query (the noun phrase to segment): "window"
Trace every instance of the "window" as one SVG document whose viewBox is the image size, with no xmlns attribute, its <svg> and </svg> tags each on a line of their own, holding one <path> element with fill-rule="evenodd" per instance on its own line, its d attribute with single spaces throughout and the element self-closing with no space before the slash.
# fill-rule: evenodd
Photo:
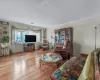
<svg viewBox="0 0 100 80">
<path fill-rule="evenodd" d="M 40 32 L 27 31 L 20 31 L 16 30 L 15 33 L 15 42 L 20 43 L 25 43 L 25 35 L 36 35 L 36 42 L 40 42 Z"/>
</svg>

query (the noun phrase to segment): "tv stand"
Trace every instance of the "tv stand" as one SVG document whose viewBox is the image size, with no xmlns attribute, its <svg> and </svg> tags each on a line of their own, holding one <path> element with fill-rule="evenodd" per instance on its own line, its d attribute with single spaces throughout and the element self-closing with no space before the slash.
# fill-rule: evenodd
<svg viewBox="0 0 100 80">
<path fill-rule="evenodd" d="M 24 48 L 24 52 L 30 52 L 35 51 L 35 43 L 24 43 L 23 48 Z"/>
</svg>

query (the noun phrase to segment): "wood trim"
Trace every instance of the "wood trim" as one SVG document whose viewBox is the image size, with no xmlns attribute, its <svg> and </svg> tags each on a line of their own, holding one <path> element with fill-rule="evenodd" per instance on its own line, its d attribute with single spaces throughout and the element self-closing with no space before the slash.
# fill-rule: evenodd
<svg viewBox="0 0 100 80">
<path fill-rule="evenodd" d="M 86 57 L 89 55 L 85 53 L 81 53 L 80 52 L 81 56 Z"/>
</svg>

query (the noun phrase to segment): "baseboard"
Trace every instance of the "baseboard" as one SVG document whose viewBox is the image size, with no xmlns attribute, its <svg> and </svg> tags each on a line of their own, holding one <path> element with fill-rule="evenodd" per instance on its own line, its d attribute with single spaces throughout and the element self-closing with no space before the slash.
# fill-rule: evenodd
<svg viewBox="0 0 100 80">
<path fill-rule="evenodd" d="M 89 55 L 85 53 L 81 53 L 80 52 L 81 56 L 86 57 Z"/>
</svg>

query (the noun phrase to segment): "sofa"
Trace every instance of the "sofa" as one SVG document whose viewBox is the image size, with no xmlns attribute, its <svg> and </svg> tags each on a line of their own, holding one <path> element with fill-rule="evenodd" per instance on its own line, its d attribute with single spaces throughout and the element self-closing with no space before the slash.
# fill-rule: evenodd
<svg viewBox="0 0 100 80">
<path fill-rule="evenodd" d="M 98 61 L 97 56 L 98 55 L 95 55 L 100 53 L 100 49 L 97 49 L 95 50 L 89 54 L 87 55 L 89 56 L 85 57 L 81 55 L 77 55 L 68 60 L 61 66 L 52 74 L 50 78 L 52 79 L 50 80 L 96 80 L 100 80 L 100 77 L 99 78 L 99 79 L 98 78 L 98 74 L 100 76 L 99 71 L 98 73 L 98 68 L 94 66 L 98 66 L 97 63 L 97 59 Z"/>
</svg>

